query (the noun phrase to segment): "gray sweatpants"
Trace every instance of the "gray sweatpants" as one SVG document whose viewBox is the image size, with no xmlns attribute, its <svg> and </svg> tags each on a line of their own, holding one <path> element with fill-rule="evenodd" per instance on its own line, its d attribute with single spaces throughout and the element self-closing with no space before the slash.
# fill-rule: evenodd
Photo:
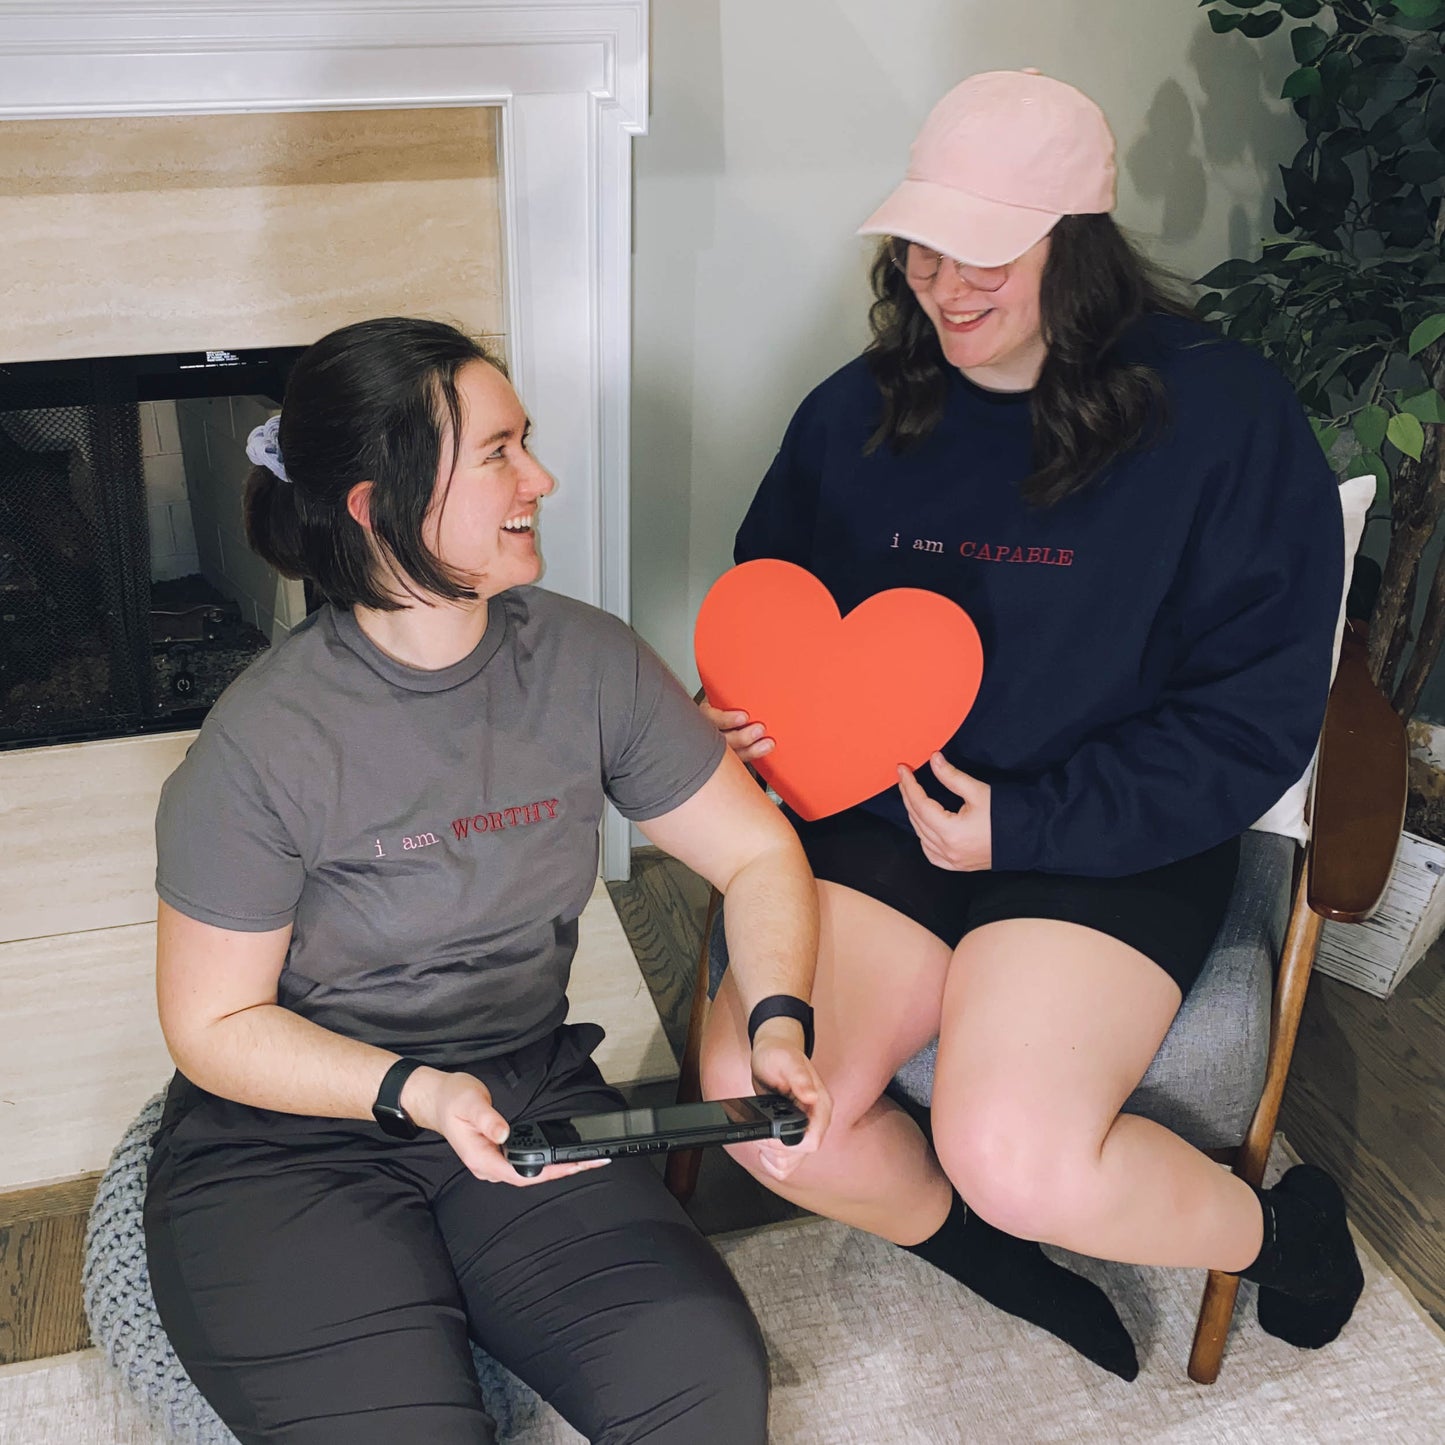
<svg viewBox="0 0 1445 1445">
<path fill-rule="evenodd" d="M 152 1157 L 145 1221 L 149 1268 L 161 1319 L 189 1375 L 243 1445 L 395 1445 L 489 1445 L 496 1437 L 475 1378 L 467 1337 L 531 1385 L 591 1442 L 667 1445 L 763 1445 L 768 1384 L 765 1351 L 749 1307 L 725 1266 L 643 1160 L 620 1161 L 555 1183 L 523 1189 L 475 1180 L 438 1135 L 395 1141 L 369 1123 L 308 1118 L 254 1109 L 208 1095 L 177 1075 Z M 600 1031 L 584 1025 L 472 1070 L 490 1087 L 497 1109 L 512 1122 L 619 1105 L 588 1056 Z"/>
</svg>

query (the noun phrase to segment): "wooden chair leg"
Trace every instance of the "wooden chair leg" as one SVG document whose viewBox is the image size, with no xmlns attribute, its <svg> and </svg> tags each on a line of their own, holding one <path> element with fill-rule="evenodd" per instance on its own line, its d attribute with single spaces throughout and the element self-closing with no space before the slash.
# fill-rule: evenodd
<svg viewBox="0 0 1445 1445">
<path fill-rule="evenodd" d="M 680 1066 L 677 1103 L 691 1103 L 701 1100 L 700 1057 L 702 1034 L 709 1006 L 708 987 L 709 967 L 708 946 L 721 896 L 715 888 L 709 895 L 696 969 L 687 1032 Z M 679 1203 L 685 1205 L 695 1192 L 702 1160 L 702 1150 L 675 1150 L 667 1156 L 663 1182 Z"/>
<path fill-rule="evenodd" d="M 1188 1365 L 1189 1378 L 1199 1384 L 1213 1384 L 1218 1378 L 1240 1284 L 1239 1276 L 1211 1270 L 1208 1274 Z"/>
<path fill-rule="evenodd" d="M 1275 989 L 1266 1078 L 1261 1098 L 1244 1141 L 1234 1159 L 1233 1173 L 1254 1186 L 1261 1183 L 1275 1133 L 1323 920 L 1308 905 L 1308 857 L 1298 880 Z M 1239 1276 L 1209 1271 L 1188 1366 L 1189 1377 L 1199 1384 L 1213 1384 L 1219 1375 L 1240 1281 Z"/>
</svg>

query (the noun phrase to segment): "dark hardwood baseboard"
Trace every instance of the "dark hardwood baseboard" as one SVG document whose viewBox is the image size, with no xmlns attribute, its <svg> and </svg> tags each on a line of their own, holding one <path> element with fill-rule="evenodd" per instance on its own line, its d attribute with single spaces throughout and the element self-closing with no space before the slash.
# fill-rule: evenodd
<svg viewBox="0 0 1445 1445">
<path fill-rule="evenodd" d="M 86 1222 L 100 1176 L 94 1173 L 52 1185 L 0 1193 L 0 1365 L 43 1358 L 86 1348 L 91 1343 L 81 1301 L 81 1273 Z"/>
</svg>

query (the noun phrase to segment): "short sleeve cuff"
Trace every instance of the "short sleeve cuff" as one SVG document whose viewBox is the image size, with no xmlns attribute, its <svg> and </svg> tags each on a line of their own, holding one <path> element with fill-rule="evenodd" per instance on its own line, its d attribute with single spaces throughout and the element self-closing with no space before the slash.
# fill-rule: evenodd
<svg viewBox="0 0 1445 1445">
<path fill-rule="evenodd" d="M 621 815 L 630 821 L 639 823 L 663 816 L 679 807 L 700 791 L 716 772 L 727 750 L 725 741 L 720 733 L 713 731 L 713 742 L 704 761 L 684 782 L 671 789 L 665 796 L 642 805 L 622 806 L 615 798 L 611 799 Z"/>
<path fill-rule="evenodd" d="M 294 908 L 279 912 L 238 916 L 218 911 L 187 898 L 158 881 L 156 890 L 159 897 L 173 909 L 191 919 L 217 928 L 239 932 L 272 932 L 288 926 L 294 922 L 295 912 Z"/>
</svg>

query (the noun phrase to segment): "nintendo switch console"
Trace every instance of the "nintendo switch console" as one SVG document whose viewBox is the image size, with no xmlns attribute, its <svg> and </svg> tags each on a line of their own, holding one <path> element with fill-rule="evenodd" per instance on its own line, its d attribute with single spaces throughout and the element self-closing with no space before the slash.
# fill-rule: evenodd
<svg viewBox="0 0 1445 1445">
<path fill-rule="evenodd" d="M 654 1153 L 726 1143 L 775 1138 L 790 1146 L 800 1142 L 807 1128 L 807 1116 L 791 1100 L 779 1095 L 758 1096 L 546 1119 L 516 1126 L 504 1146 L 504 1155 L 522 1177 L 535 1177 L 549 1164 Z"/>
</svg>

